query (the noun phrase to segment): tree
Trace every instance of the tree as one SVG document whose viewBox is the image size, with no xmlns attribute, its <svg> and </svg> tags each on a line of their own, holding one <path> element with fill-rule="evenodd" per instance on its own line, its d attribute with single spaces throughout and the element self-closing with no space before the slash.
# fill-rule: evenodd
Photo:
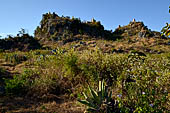
<svg viewBox="0 0 170 113">
<path fill-rule="evenodd" d="M 27 32 L 26 34 L 26 30 L 22 28 L 21 29 L 17 35 L 18 36 L 22 36 L 28 34 Z"/>
<path fill-rule="evenodd" d="M 166 26 L 162 28 L 161 33 L 162 31 L 162 35 L 164 35 L 168 37 L 169 35 L 170 37 L 170 24 L 166 23 L 167 25 Z M 170 5 L 169 7 L 169 14 L 170 12 Z"/>
</svg>

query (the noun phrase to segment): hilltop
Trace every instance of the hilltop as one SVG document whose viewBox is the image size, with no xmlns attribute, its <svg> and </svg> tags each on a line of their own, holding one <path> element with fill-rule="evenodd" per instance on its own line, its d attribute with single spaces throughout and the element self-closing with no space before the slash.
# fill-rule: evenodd
<svg viewBox="0 0 170 113">
<path fill-rule="evenodd" d="M 5 39 L 0 39 L 0 49 L 5 50 L 12 50 L 27 51 L 37 49 L 54 49 L 60 47 L 67 49 L 73 48 L 78 50 L 82 50 L 93 49 L 97 47 L 106 52 L 118 52 L 116 53 L 124 52 L 128 52 L 131 50 L 138 50 L 149 53 L 160 53 L 169 51 L 169 42 L 165 36 L 161 36 L 160 32 L 153 31 L 146 26 L 143 22 L 136 21 L 135 19 L 127 25 L 123 26 L 119 25 L 114 31 L 110 30 L 105 30 L 104 26 L 102 25 L 100 21 L 95 20 L 93 17 L 91 21 L 81 21 L 80 18 L 59 16 L 55 13 L 49 13 L 43 14 L 42 19 L 39 26 L 35 29 L 34 38 L 28 34 L 24 32 L 13 37 L 11 36 Z"/>
<path fill-rule="evenodd" d="M 34 113 L 50 113 L 54 112 L 59 113 L 81 113 L 85 111 L 87 107 L 79 103 L 81 99 L 88 99 L 81 102 L 92 106 L 93 110 L 104 112 L 109 109 L 113 112 L 161 112 L 169 112 L 169 103 L 170 93 L 168 92 L 170 80 L 170 40 L 164 36 L 161 36 L 161 32 L 152 31 L 142 22 L 136 21 L 135 19 L 123 26 L 120 25 L 113 31 L 106 30 L 100 21 L 95 20 L 94 18 L 90 21 L 81 21 L 79 18 L 59 16 L 54 13 L 46 13 L 43 16 L 39 26 L 35 29 L 34 37 L 29 35 L 23 28 L 16 36 L 10 36 L 4 39 L 0 39 L 0 112 L 5 113 L 5 112 Z M 81 95 L 84 94 L 85 98 Z"/>
<path fill-rule="evenodd" d="M 112 36 L 112 32 L 110 32 L 106 30 L 104 30 L 104 27 L 105 26 L 101 25 L 100 21 L 96 21 L 94 18 L 90 21 L 81 22 L 80 18 L 75 18 L 73 17 L 71 18 L 67 16 L 68 17 L 61 16 L 63 17 L 61 17 L 54 13 L 53 14 L 49 13 L 45 13 L 47 14 L 43 14 L 43 17 L 40 23 L 40 26 L 37 27 L 34 33 L 36 38 L 42 40 L 50 40 L 55 41 L 67 39 L 74 37 L 72 36 L 81 35 L 86 35 L 90 37 L 94 37 L 98 38 L 101 37 L 110 38 L 114 38 L 108 36 Z"/>
<path fill-rule="evenodd" d="M 92 37 L 97 39 L 100 38 L 112 40 L 115 40 L 121 37 L 124 38 L 128 37 L 129 36 L 136 36 L 142 38 L 150 37 L 154 37 L 161 38 L 161 34 L 158 32 L 152 31 L 145 26 L 143 22 L 136 22 L 136 20 L 134 18 L 128 25 L 120 27 L 122 26 L 118 25 L 120 26 L 113 32 L 108 30 L 105 30 L 103 25 L 102 25 L 100 21 L 96 21 L 93 17 L 91 21 L 81 21 L 80 18 L 75 18 L 73 17 L 71 18 L 67 16 L 66 17 L 62 16 L 63 17 L 58 16 L 56 13 L 52 13 L 52 15 L 49 11 L 49 13 L 43 14 L 43 16 L 39 26 L 36 28 L 35 33 L 34 32 L 36 38 L 40 40 L 46 40 L 57 41 L 66 39 L 71 38 L 77 35 L 85 35 L 89 37 Z"/>
<path fill-rule="evenodd" d="M 43 47 L 46 47 L 54 49 L 58 47 L 62 47 L 67 49 L 74 48 L 78 50 L 80 50 L 93 49 L 97 47 L 104 51 L 105 52 L 128 52 L 131 50 L 138 50 L 149 53 L 158 53 L 167 52 L 169 47 L 168 45 L 169 43 L 165 36 L 161 36 L 160 32 L 153 31 L 146 26 L 143 22 L 136 21 L 134 18 L 128 25 L 122 26 L 119 25 L 114 31 L 105 30 L 104 26 L 102 25 L 100 21 L 96 21 L 93 17 L 91 21 L 81 21 L 80 18 L 75 18 L 73 17 L 71 18 L 67 16 L 65 17 L 63 16 L 61 17 L 54 13 L 47 13 L 45 14 L 44 14 L 40 23 L 40 26 L 37 27 L 34 34 L 35 34 L 35 39 L 39 40 Z"/>
</svg>

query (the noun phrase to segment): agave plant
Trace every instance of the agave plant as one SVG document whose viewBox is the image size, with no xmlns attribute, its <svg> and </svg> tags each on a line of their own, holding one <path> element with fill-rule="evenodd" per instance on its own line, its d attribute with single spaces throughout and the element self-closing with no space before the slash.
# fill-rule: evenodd
<svg viewBox="0 0 170 113">
<path fill-rule="evenodd" d="M 88 107 L 86 111 L 89 112 L 96 113 L 94 112 L 99 113 L 112 113 L 118 110 L 117 108 L 118 104 L 112 99 L 112 91 L 109 91 L 107 86 L 104 85 L 104 81 L 99 81 L 98 91 L 96 91 L 89 86 L 88 85 L 88 89 L 89 91 L 91 96 L 90 97 L 86 94 L 83 91 L 83 94 L 85 98 L 85 100 L 77 100 L 81 103 L 87 106 Z"/>
</svg>

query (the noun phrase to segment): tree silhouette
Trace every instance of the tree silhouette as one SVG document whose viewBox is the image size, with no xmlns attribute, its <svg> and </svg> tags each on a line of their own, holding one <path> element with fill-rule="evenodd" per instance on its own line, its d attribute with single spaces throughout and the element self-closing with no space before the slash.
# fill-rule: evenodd
<svg viewBox="0 0 170 113">
<path fill-rule="evenodd" d="M 18 36 L 24 36 L 22 35 L 27 34 L 25 29 L 21 28 L 21 29 L 17 35 Z"/>
</svg>

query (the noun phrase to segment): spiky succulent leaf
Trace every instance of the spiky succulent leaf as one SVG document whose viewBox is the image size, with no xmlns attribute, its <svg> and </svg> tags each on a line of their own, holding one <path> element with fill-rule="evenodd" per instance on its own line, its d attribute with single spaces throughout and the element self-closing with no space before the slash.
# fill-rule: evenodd
<svg viewBox="0 0 170 113">
<path fill-rule="evenodd" d="M 99 92 L 101 92 L 102 88 L 102 83 L 103 82 L 99 81 L 99 87 L 98 85 L 99 89 Z"/>
<path fill-rule="evenodd" d="M 79 102 L 89 107 L 96 108 L 97 108 L 94 104 L 89 102 L 90 101 L 84 100 L 78 100 Z"/>
<path fill-rule="evenodd" d="M 105 95 L 105 88 L 104 83 L 105 82 L 101 81 L 101 87 L 102 97 L 106 96 Z"/>
<path fill-rule="evenodd" d="M 105 108 L 105 110 L 107 109 L 108 111 L 107 112 L 109 113 L 108 110 L 109 112 L 110 107 L 111 103 L 110 105 L 112 98 L 112 92 L 108 90 L 108 87 L 104 85 L 104 81 L 99 81 L 99 84 L 98 91 L 96 91 L 89 86 L 88 87 L 91 97 L 88 97 L 87 94 L 83 93 L 85 98 L 87 99 L 82 101 L 79 100 L 79 102 L 82 102 L 80 103 L 87 105 L 85 106 L 89 106 L 88 107 L 87 111 L 95 113 L 93 112 L 105 112 L 107 111 L 103 111 Z M 104 107 L 104 109 L 102 108 Z"/>
<path fill-rule="evenodd" d="M 111 102 L 112 98 L 112 92 L 110 92 L 112 91 L 108 92 L 108 94 L 106 98 L 106 103 L 109 104 Z"/>
<path fill-rule="evenodd" d="M 98 95 L 96 91 L 94 91 L 89 85 L 89 90 L 91 94 L 92 98 L 90 99 L 92 99 L 98 104 L 100 104 L 101 103 Z"/>
<path fill-rule="evenodd" d="M 89 108 L 88 107 L 87 111 L 90 112 L 94 113 L 98 111 L 97 109 Z"/>
<path fill-rule="evenodd" d="M 101 90 L 99 93 L 98 91 L 98 94 L 101 104 L 104 98 L 102 95 L 102 94 Z"/>
<path fill-rule="evenodd" d="M 86 99 L 87 99 L 87 95 L 83 92 L 83 94 L 85 98 Z"/>
</svg>

